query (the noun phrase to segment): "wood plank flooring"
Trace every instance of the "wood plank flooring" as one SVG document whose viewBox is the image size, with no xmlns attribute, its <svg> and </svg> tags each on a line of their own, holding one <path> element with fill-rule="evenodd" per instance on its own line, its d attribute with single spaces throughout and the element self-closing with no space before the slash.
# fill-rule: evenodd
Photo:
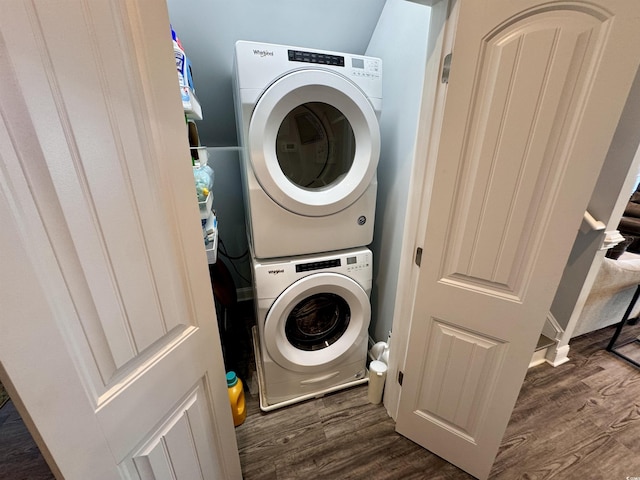
<svg viewBox="0 0 640 480">
<path fill-rule="evenodd" d="M 491 474 L 490 479 L 552 479 L 621 479 L 640 475 L 640 370 L 604 350 L 613 332 L 612 327 L 574 339 L 571 343 L 570 362 L 555 368 L 545 364 L 529 370 Z M 369 404 L 366 397 L 367 387 L 361 386 L 267 413 L 260 412 L 257 396 L 248 395 L 248 414 L 246 422 L 236 429 L 244 480 L 327 479 L 407 479 L 464 480 L 472 477 L 396 433 L 392 419 L 388 417 L 383 406 Z M 628 327 L 627 335 L 640 333 Z"/>
<path fill-rule="evenodd" d="M 640 370 L 603 350 L 614 331 L 612 327 L 574 339 L 571 343 L 570 362 L 554 369 L 546 364 L 531 369 L 526 378 L 490 477 L 494 479 L 622 480 L 640 475 Z M 392 422 L 383 406 L 368 404 L 365 385 L 340 392 L 265 414 L 260 411 L 257 396 L 248 395 L 248 414 L 246 422 L 236 429 L 244 480 L 394 479 L 466 480 L 472 477 L 396 433 Z M 49 480 L 53 477 L 11 402 L 0 409 L 0 480 Z M 239 342 L 232 345 L 235 368 L 247 378 L 252 359 L 241 331 L 227 333 Z M 625 327 L 626 337 L 640 334 L 640 327 Z"/>
<path fill-rule="evenodd" d="M 9 400 L 0 410 L 0 480 L 54 480 L 54 476 L 49 468 L 11 400 Z"/>
</svg>

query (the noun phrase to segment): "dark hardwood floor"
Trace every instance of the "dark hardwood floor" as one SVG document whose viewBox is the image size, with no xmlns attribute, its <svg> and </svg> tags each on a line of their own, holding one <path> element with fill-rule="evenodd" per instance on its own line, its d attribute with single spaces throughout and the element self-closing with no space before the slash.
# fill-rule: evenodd
<svg viewBox="0 0 640 480">
<path fill-rule="evenodd" d="M 49 468 L 11 400 L 0 409 L 0 480 L 54 480 L 54 476 Z"/>
<path fill-rule="evenodd" d="M 491 473 L 490 479 L 622 480 L 640 475 L 640 370 L 604 350 L 613 332 L 612 327 L 574 339 L 571 343 L 570 362 L 555 368 L 545 364 L 531 369 L 528 373 Z M 325 479 L 403 479 L 460 480 L 472 477 L 396 433 L 393 423 L 382 406 L 369 404 L 366 397 L 367 387 L 361 386 L 267 413 L 260 412 L 257 396 L 248 395 L 248 414 L 246 422 L 236 429 L 244 480 Z"/>
<path fill-rule="evenodd" d="M 529 370 L 491 473 L 490 479 L 624 480 L 628 477 L 640 477 L 640 370 L 604 350 L 613 332 L 611 327 L 574 339 L 571 343 L 570 362 L 556 368 L 544 364 Z M 465 480 L 472 477 L 396 433 L 392 422 L 383 406 L 368 404 L 366 384 L 268 413 L 260 412 L 257 396 L 248 395 L 248 414 L 246 422 L 236 429 L 244 480 L 383 479 Z M 11 402 L 0 409 L 0 480 L 49 480 L 54 478 Z M 229 358 L 245 379 L 250 378 L 252 356 L 245 336 L 252 323 L 238 321 L 239 330 L 225 332 L 225 338 L 236 338 L 226 348 Z M 640 327 L 626 327 L 625 337 L 640 335 Z M 251 307 L 240 312 L 250 314 Z"/>
</svg>

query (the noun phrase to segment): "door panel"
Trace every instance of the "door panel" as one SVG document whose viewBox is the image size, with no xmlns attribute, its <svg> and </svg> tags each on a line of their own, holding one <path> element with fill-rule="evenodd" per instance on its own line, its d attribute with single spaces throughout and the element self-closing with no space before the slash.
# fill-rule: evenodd
<svg viewBox="0 0 640 480">
<path fill-rule="evenodd" d="M 208 478 L 223 478 L 223 472 L 209 453 L 217 448 L 211 435 L 206 426 L 211 423 L 204 385 L 202 382 L 183 400 L 162 425 L 150 435 L 149 439 L 138 453 L 133 454 L 133 464 L 142 479 L 165 479 L 183 478 L 187 479 Z"/>
<path fill-rule="evenodd" d="M 579 120 L 581 105 L 593 76 L 593 69 L 601 52 L 602 38 L 598 40 L 603 25 L 592 17 L 570 11 L 566 16 L 545 12 L 509 25 L 482 43 L 477 79 L 472 94 L 474 104 L 471 110 L 460 161 L 461 175 L 455 179 L 456 205 L 447 234 L 449 247 L 443 260 L 446 266 L 442 276 L 466 288 L 488 288 L 499 294 L 514 295 L 514 300 L 521 301 L 526 278 L 531 274 L 532 265 L 522 262 L 541 248 L 541 235 L 548 227 L 551 204 L 558 195 L 559 179 L 565 169 L 575 139 L 570 131 Z"/>
<path fill-rule="evenodd" d="M 64 408 L 77 413 L 77 426 L 55 425 L 56 411 L 41 404 L 52 392 L 25 392 L 22 399 L 54 460 L 65 478 L 162 478 L 171 470 L 174 479 L 240 478 L 241 474 L 229 404 L 212 293 L 202 239 L 184 119 L 171 48 L 169 22 L 165 2 L 87 1 L 77 0 L 54 4 L 43 2 L 4 2 L 0 28 L 0 75 L 5 88 L 0 94 L 0 153 L 4 161 L 0 174 L 0 192 L 6 201 L 7 231 L 20 238 L 20 247 L 29 252 L 24 269 L 38 271 L 37 299 L 48 312 L 36 320 L 57 333 L 49 341 L 37 346 L 39 339 L 27 337 L 24 346 L 36 363 L 55 358 L 68 358 L 74 368 L 57 371 L 57 389 L 70 388 L 75 392 Z M 106 468 L 93 472 L 94 456 L 103 455 L 107 445 Z M 18 307 L 6 315 L 14 322 L 30 321 Z M 18 363 L 13 372 L 16 384 L 22 381 Z M 6 295 L 18 295 L 8 281 Z M 88 458 L 86 465 L 78 465 L 77 458 Z M 5 326 L 19 333 L 17 323 Z M 72 443 L 67 428 L 77 433 Z M 17 359 L 3 356 L 3 364 Z M 81 448 L 67 448 L 78 441 Z"/>
<path fill-rule="evenodd" d="M 468 331 L 434 318 L 430 323 L 430 331 L 424 382 L 419 391 L 418 405 L 423 405 L 423 414 L 442 427 L 473 443 L 476 439 L 481 420 L 487 410 L 490 393 L 495 387 L 498 372 L 506 354 L 506 343 Z"/>
<path fill-rule="evenodd" d="M 439 143 L 425 237 L 418 240 L 423 249 L 396 430 L 477 477 L 487 478 L 586 206 L 596 180 L 640 60 L 637 53 L 628 47 L 638 43 L 640 5 L 615 0 L 592 3 L 568 2 L 520 1 L 458 2 L 459 14 L 441 133 Z"/>
</svg>

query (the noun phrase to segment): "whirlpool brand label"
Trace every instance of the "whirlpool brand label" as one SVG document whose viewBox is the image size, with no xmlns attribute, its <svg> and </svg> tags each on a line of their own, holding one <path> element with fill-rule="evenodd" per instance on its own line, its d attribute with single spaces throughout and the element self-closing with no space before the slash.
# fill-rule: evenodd
<svg viewBox="0 0 640 480">
<path fill-rule="evenodd" d="M 284 273 L 284 269 L 271 269 L 273 270 L 268 270 L 268 273 L 273 275 L 277 275 L 281 273 Z"/>
<path fill-rule="evenodd" d="M 254 55 L 256 55 L 262 57 L 274 56 L 274 52 L 272 51 L 255 49 L 253 51 Z"/>
</svg>

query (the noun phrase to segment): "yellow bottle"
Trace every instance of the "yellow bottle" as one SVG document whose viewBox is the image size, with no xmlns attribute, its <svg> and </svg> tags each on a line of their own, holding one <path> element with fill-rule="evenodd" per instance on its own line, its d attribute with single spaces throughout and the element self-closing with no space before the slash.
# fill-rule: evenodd
<svg viewBox="0 0 640 480">
<path fill-rule="evenodd" d="M 242 424 L 246 418 L 246 408 L 245 399 L 242 381 L 237 376 L 235 372 L 229 371 L 226 375 L 228 389 L 228 393 L 231 406 L 234 424 L 236 427 Z"/>
</svg>

